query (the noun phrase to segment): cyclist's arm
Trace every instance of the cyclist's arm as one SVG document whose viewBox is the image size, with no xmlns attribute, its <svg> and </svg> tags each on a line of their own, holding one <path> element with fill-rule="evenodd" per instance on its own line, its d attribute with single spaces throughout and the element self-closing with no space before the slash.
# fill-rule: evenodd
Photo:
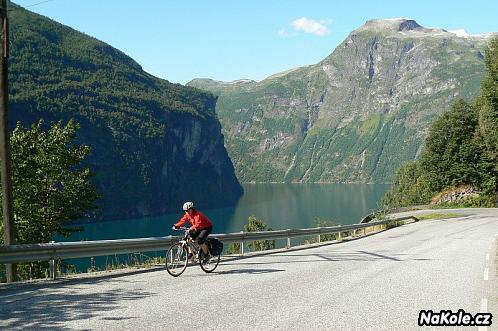
<svg viewBox="0 0 498 331">
<path fill-rule="evenodd" d="M 185 222 L 186 224 L 188 220 L 189 222 L 189 218 L 187 214 L 186 214 L 175 224 L 173 225 L 176 227 L 180 227 L 184 225 L 185 225 Z"/>
</svg>

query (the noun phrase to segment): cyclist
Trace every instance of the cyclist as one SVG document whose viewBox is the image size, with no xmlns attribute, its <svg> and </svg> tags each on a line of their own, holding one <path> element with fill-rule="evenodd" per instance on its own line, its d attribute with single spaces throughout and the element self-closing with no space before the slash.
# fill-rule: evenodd
<svg viewBox="0 0 498 331">
<path fill-rule="evenodd" d="M 205 215 L 199 211 L 194 208 L 193 202 L 185 202 L 183 205 L 183 210 L 185 211 L 185 215 L 175 224 L 174 223 L 173 229 L 176 230 L 187 222 L 189 222 L 191 225 L 189 232 L 189 236 L 194 240 L 196 239 L 203 252 L 206 259 L 210 258 L 209 257 L 209 252 L 207 244 L 207 236 L 211 233 L 212 229 L 212 223 L 210 219 Z M 189 259 L 193 255 L 191 251 L 189 251 Z"/>
</svg>

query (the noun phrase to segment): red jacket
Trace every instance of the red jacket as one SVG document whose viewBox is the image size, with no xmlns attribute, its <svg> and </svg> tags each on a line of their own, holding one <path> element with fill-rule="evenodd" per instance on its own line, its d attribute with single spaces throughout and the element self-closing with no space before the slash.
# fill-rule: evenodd
<svg viewBox="0 0 498 331">
<path fill-rule="evenodd" d="M 183 226 L 186 222 L 190 222 L 194 230 L 200 230 L 212 227 L 212 223 L 210 219 L 202 213 L 200 211 L 194 210 L 191 217 L 187 212 L 174 226 L 179 227 Z"/>
</svg>

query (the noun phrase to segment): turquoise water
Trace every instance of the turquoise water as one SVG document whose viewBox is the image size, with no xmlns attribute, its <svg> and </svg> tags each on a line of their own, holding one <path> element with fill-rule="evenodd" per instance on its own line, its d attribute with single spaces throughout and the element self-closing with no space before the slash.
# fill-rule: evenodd
<svg viewBox="0 0 498 331">
<path fill-rule="evenodd" d="M 318 219 L 327 220 L 335 224 L 350 224 L 359 222 L 362 217 L 379 208 L 380 201 L 390 186 L 379 184 L 244 184 L 244 194 L 235 206 L 227 208 L 201 210 L 215 223 L 213 233 L 226 233 L 242 231 L 249 216 L 253 215 L 262 220 L 273 230 L 315 227 Z M 181 217 L 183 213 L 177 213 L 154 217 L 148 217 L 136 219 L 109 221 L 79 225 L 84 227 L 82 232 L 74 234 L 70 237 L 64 239 L 58 238 L 58 241 L 69 241 L 134 238 L 166 236 L 172 234 L 178 234 L 171 230 L 171 226 Z M 78 259 L 78 269 L 85 269 L 89 264 L 89 259 Z M 106 264 L 105 258 L 97 258 L 95 263 L 99 266 Z M 83 260 L 87 261 L 81 265 Z M 178 206 L 180 211 L 182 206 Z"/>
<path fill-rule="evenodd" d="M 227 208 L 202 210 L 215 224 L 213 233 L 225 233 L 242 231 L 249 216 L 253 215 L 264 221 L 272 229 L 306 228 L 316 226 L 316 219 L 328 220 L 336 224 L 348 224 L 357 223 L 365 215 L 377 209 L 385 192 L 389 189 L 389 185 L 372 184 L 249 184 L 244 184 L 245 193 L 234 207 Z M 136 238 L 172 235 L 171 227 L 184 213 L 176 213 L 160 216 L 135 219 L 108 221 L 88 224 L 83 224 L 84 231 L 73 235 L 63 241 Z"/>
</svg>

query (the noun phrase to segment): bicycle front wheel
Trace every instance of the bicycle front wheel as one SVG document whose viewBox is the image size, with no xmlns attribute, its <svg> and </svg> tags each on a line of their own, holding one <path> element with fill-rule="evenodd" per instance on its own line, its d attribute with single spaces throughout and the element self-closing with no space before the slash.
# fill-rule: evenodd
<svg viewBox="0 0 498 331">
<path fill-rule="evenodd" d="M 176 244 L 169 248 L 166 255 L 166 268 L 168 272 L 171 276 L 177 277 L 181 275 L 185 270 L 187 266 L 188 262 L 188 252 L 186 248 L 181 244 Z"/>
<path fill-rule="evenodd" d="M 205 258 L 205 254 L 201 249 L 200 254 L 199 262 L 201 268 L 204 272 L 209 273 L 213 272 L 217 267 L 219 263 L 221 255 L 211 255 L 210 254 L 208 258 Z"/>
</svg>

